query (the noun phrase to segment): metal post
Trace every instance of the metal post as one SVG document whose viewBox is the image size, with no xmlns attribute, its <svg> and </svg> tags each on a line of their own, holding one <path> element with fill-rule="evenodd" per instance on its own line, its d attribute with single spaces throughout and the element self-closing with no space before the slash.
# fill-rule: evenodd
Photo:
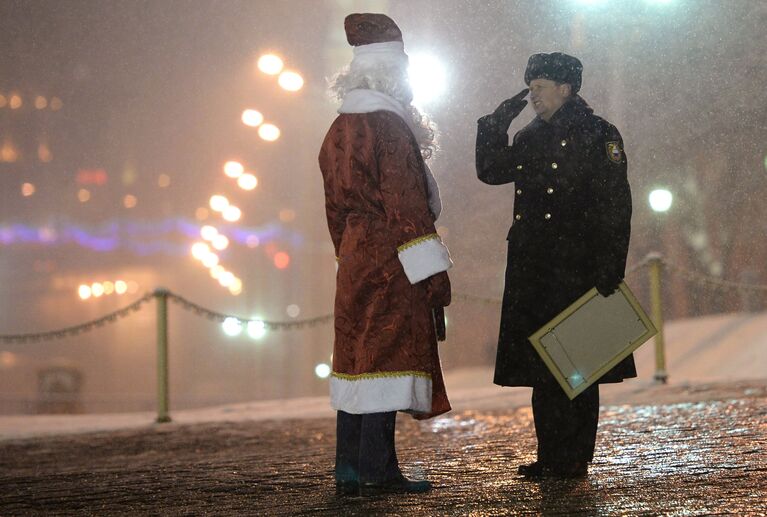
<svg viewBox="0 0 767 517">
<path fill-rule="evenodd" d="M 159 423 L 164 423 L 172 421 L 169 414 L 168 377 L 168 337 L 167 314 L 167 300 L 169 293 L 168 289 L 158 288 L 153 292 L 157 302 L 157 356 L 158 402 L 158 412 L 156 421 Z"/>
<path fill-rule="evenodd" d="M 665 348 L 663 328 L 662 297 L 662 270 L 663 264 L 661 254 L 651 254 L 647 257 L 649 265 L 650 284 L 652 312 L 653 322 L 657 329 L 657 333 L 654 339 L 655 347 L 655 355 L 656 369 L 654 375 L 654 380 L 663 384 L 667 383 L 668 375 L 666 371 L 665 356 Z"/>
</svg>

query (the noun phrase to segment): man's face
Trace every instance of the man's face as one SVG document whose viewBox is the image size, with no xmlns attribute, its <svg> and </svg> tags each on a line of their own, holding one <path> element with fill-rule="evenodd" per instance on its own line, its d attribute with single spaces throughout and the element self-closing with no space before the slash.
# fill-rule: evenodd
<svg viewBox="0 0 767 517">
<path fill-rule="evenodd" d="M 566 84 L 558 84 L 554 81 L 546 79 L 534 79 L 529 83 L 530 97 L 534 111 L 543 119 L 548 121 L 551 117 L 566 101 L 570 95 L 570 86 Z"/>
</svg>

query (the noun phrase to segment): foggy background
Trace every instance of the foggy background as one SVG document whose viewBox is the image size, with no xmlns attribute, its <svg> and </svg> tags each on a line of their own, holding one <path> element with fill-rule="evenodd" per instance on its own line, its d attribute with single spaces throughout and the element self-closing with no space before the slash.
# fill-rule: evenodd
<svg viewBox="0 0 767 517">
<path fill-rule="evenodd" d="M 35 333 L 77 325 L 120 309 L 161 286 L 218 313 L 296 323 L 333 312 L 335 258 L 327 230 L 317 153 L 337 107 L 327 94 L 327 79 L 352 58 L 343 30 L 343 17 L 352 12 L 387 12 L 401 27 L 407 54 L 431 56 L 443 68 L 442 93 L 420 103 L 439 126 L 441 149 L 431 163 L 442 193 L 444 209 L 437 226 L 456 263 L 450 273 L 454 292 L 488 300 L 456 298 L 448 310 L 448 340 L 440 346 L 445 369 L 493 363 L 497 333 L 502 288 L 507 232 L 512 219 L 513 185 L 490 187 L 476 180 L 474 165 L 475 120 L 524 87 L 523 72 L 530 53 L 564 51 L 584 62 L 582 97 L 623 133 L 634 205 L 629 265 L 638 264 L 649 252 L 660 252 L 671 264 L 710 278 L 766 285 L 767 185 L 767 2 L 743 0 L 377 1 L 332 0 L 248 1 L 0 1 L 0 335 Z M 225 335 L 221 325 L 171 303 L 170 318 L 171 407 L 181 408 L 250 400 L 325 394 L 328 382 L 314 372 L 317 365 L 330 364 L 333 334 L 330 321 L 253 337 Z M 155 403 L 155 306 L 152 300 L 116 322 L 61 339 L 21 343 L 0 342 L 0 412 L 35 412 L 55 382 L 80 384 L 75 412 L 151 409 Z M 708 288 L 679 274 L 667 274 L 664 285 L 665 318 L 677 319 L 716 313 L 765 310 L 765 294 Z M 238 295 L 220 285 L 189 251 L 207 224 L 228 237 L 230 246 L 218 253 L 222 265 L 242 281 Z M 257 67 L 258 57 L 273 52 L 305 79 L 301 90 L 290 93 Z M 240 120 L 244 109 L 258 109 L 282 134 L 270 143 Z M 247 192 L 222 171 L 228 160 L 237 160 L 259 179 L 257 187 Z M 226 222 L 208 204 L 213 194 L 224 195 L 243 212 L 238 222 Z M 124 280 L 127 292 L 81 298 L 78 286 Z M 666 188 L 675 196 L 668 212 L 654 213 L 646 199 L 655 188 Z M 627 282 L 648 307 L 645 271 L 627 276 Z M 534 118 L 529 106 L 512 125 L 512 134 Z"/>
</svg>

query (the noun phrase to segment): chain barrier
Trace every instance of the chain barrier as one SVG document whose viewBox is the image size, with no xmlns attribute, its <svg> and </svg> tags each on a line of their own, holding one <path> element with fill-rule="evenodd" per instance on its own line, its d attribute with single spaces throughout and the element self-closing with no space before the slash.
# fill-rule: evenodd
<svg viewBox="0 0 767 517">
<path fill-rule="evenodd" d="M 124 318 L 141 309 L 141 306 L 149 302 L 157 294 L 147 293 L 142 298 L 123 308 L 91 321 L 57 330 L 37 333 L 0 335 L 0 343 L 32 343 L 75 336 L 116 322 L 119 318 Z M 179 295 L 168 291 L 166 296 L 184 309 L 195 314 L 220 323 L 232 318 L 244 323 L 259 322 L 268 330 L 293 330 L 325 324 L 333 320 L 333 313 L 327 314 L 310 319 L 290 321 L 270 321 L 247 318 L 215 311 L 194 303 Z M 712 285 L 724 288 L 759 291 L 767 291 L 767 285 L 759 284 L 750 284 L 725 280 L 712 276 L 688 270 L 670 263 L 656 254 L 651 254 L 626 269 L 626 276 L 646 267 L 653 260 L 659 260 L 668 271 L 682 276 L 689 281 Z M 500 299 L 461 293 L 453 293 L 453 299 L 461 301 L 494 305 L 501 305 Z"/>
<path fill-rule="evenodd" d="M 222 323 L 231 317 L 243 323 L 258 322 L 264 325 L 267 330 L 287 330 L 300 329 L 306 327 L 312 327 L 326 323 L 332 320 L 334 316 L 332 313 L 316 317 L 311 319 L 291 321 L 269 321 L 258 319 L 245 318 L 240 316 L 230 315 L 211 310 L 190 301 L 169 291 L 167 295 L 169 299 L 178 304 L 184 309 L 194 313 L 196 315 L 205 317 L 210 320 Z"/>
<path fill-rule="evenodd" d="M 107 324 L 115 323 L 120 318 L 124 318 L 128 316 L 133 312 L 139 311 L 142 305 L 150 301 L 155 296 L 151 293 L 147 293 L 143 297 L 127 306 L 106 315 L 100 318 L 77 325 L 57 330 L 38 333 L 0 335 L 0 342 L 5 343 L 33 343 L 55 339 L 61 339 L 74 336 L 102 327 Z"/>
<path fill-rule="evenodd" d="M 724 288 L 746 290 L 763 291 L 767 291 L 767 285 L 759 284 L 749 284 L 725 280 L 720 278 L 696 272 L 690 271 L 681 267 L 663 261 L 664 266 L 670 271 L 678 274 L 690 281 L 713 285 Z"/>
</svg>

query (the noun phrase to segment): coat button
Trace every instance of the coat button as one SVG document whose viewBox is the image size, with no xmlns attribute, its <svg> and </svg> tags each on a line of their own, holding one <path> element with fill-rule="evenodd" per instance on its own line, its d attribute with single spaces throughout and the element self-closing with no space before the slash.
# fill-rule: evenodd
<svg viewBox="0 0 767 517">
<path fill-rule="evenodd" d="M 551 165 L 552 170 L 553 169 L 557 169 L 558 168 L 558 164 L 555 162 L 554 161 Z"/>
<path fill-rule="evenodd" d="M 523 168 L 524 167 L 520 164 L 521 165 L 517 165 L 516 168 L 518 170 L 522 170 Z"/>
<path fill-rule="evenodd" d="M 521 189 L 517 189 L 516 192 L 517 195 L 521 195 L 522 194 L 522 190 Z"/>
<path fill-rule="evenodd" d="M 547 193 L 548 194 L 552 194 L 554 191 L 554 189 L 550 187 L 549 188 L 548 187 L 546 191 Z"/>
<path fill-rule="evenodd" d="M 544 216 L 544 219 L 548 220 L 551 219 L 551 215 L 550 213 L 546 213 Z"/>
<path fill-rule="evenodd" d="M 565 147 L 567 145 L 567 141 L 563 139 L 561 142 L 561 146 Z"/>
<path fill-rule="evenodd" d="M 522 217 L 521 214 L 516 214 L 515 216 L 515 220 L 521 220 Z"/>
</svg>

